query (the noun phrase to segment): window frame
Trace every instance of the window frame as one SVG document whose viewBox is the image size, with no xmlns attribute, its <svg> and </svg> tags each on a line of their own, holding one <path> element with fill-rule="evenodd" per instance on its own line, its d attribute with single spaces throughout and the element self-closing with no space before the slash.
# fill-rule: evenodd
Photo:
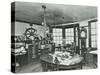
<svg viewBox="0 0 100 75">
<path fill-rule="evenodd" d="M 75 29 L 76 27 L 78 30 L 78 35 L 77 33 L 78 41 L 78 49 L 80 49 L 80 41 L 79 37 L 80 33 L 79 34 L 80 30 L 80 27 L 79 29 L 80 25 L 79 23 L 74 23 L 76 24 L 70 24 L 62 26 L 54 26 L 50 27 L 52 28 L 52 34 L 53 32 L 53 28 L 61 28 L 62 30 L 62 39 L 65 39 L 66 38 L 65 29 L 72 28 L 74 29 L 74 42 L 76 42 L 76 41 L 75 38 L 76 40 L 75 34 L 76 36 Z"/>
<path fill-rule="evenodd" d="M 88 36 L 89 42 L 88 43 L 90 44 L 88 44 L 92 51 L 93 50 L 97 50 L 97 47 L 92 47 L 92 38 L 90 37 L 94 34 L 91 34 L 91 25 L 93 22 L 97 22 L 97 19 L 89 21 L 88 22 L 88 26 L 89 30 L 88 28 L 89 32 L 88 30 L 89 34 L 89 38 Z M 97 34 L 95 34 L 96 36 L 94 37 L 97 37 Z M 96 41 L 96 43 L 97 43 L 97 42 Z"/>
<path fill-rule="evenodd" d="M 52 28 L 52 33 L 53 33 L 53 29 L 61 29 L 61 32 L 64 33 L 62 32 L 63 31 L 62 28 L 59 28 L 59 27 L 54 27 Z M 55 36 L 56 38 L 59 37 L 59 39 L 62 37 L 63 40 L 63 34 L 61 34 L 62 36 L 57 36 L 57 35 Z M 54 40 L 54 38 L 53 38 L 53 41 L 60 42 L 60 40 Z M 56 31 L 56 33 L 60 33 Z M 53 35 L 54 36 L 54 35 Z"/>
</svg>

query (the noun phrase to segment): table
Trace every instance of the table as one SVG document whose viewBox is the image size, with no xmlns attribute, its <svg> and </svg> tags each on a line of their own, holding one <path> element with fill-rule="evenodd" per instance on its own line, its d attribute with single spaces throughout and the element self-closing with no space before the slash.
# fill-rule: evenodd
<svg viewBox="0 0 100 75">
<path fill-rule="evenodd" d="M 88 53 L 93 54 L 97 55 L 98 51 L 96 49 L 95 51 L 91 51 Z"/>
<path fill-rule="evenodd" d="M 96 50 L 88 52 L 93 55 L 93 63 L 95 66 L 96 69 L 97 67 L 97 55 L 98 51 Z"/>
<path fill-rule="evenodd" d="M 44 72 L 45 70 L 45 72 L 49 70 L 52 71 L 66 70 L 80 69 L 82 69 L 82 63 L 83 57 L 79 56 L 81 57 L 77 57 L 81 59 L 77 59 L 80 60 L 80 61 L 76 63 L 64 64 L 60 63 L 58 64 L 53 62 L 53 57 L 49 56 L 51 55 L 46 54 L 42 56 L 40 57 L 42 58 L 40 58 L 43 69 Z M 75 59 L 75 58 L 74 56 L 71 60 Z M 77 61 L 76 59 L 75 61 Z"/>
</svg>

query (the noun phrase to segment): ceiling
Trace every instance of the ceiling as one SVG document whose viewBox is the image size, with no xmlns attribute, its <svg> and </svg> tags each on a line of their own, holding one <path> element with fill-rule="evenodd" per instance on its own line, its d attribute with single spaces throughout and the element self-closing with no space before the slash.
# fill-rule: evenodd
<svg viewBox="0 0 100 75">
<path fill-rule="evenodd" d="M 93 6 L 83 6 L 73 5 L 69 5 L 53 4 L 38 3 L 22 2 L 15 2 L 15 11 L 14 8 L 14 3 L 12 3 L 12 9 L 11 11 L 13 15 L 15 12 L 15 20 L 18 21 L 23 22 L 36 24 L 41 25 L 41 24 L 43 21 L 43 15 L 44 11 L 42 7 L 42 5 L 45 5 L 46 7 L 46 19 L 47 25 L 62 24 L 66 23 L 70 23 L 84 20 L 95 18 L 97 17 L 97 7 Z M 12 18 L 13 20 L 13 16 L 12 14 Z"/>
</svg>

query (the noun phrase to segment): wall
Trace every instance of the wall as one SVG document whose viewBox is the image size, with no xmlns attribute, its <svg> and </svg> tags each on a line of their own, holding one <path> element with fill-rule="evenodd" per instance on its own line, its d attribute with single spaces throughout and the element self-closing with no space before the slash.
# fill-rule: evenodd
<svg viewBox="0 0 100 75">
<path fill-rule="evenodd" d="M 30 27 L 28 23 L 19 22 L 15 22 L 15 31 L 15 35 L 23 35 L 27 27 L 28 29 Z M 43 37 L 44 37 L 44 32 L 46 31 L 45 27 L 37 25 L 33 25 L 33 29 L 34 27 L 37 31 L 37 33 Z M 92 20 L 90 19 L 91 20 L 86 20 L 77 22 L 75 23 L 79 23 L 80 26 L 88 26 L 88 21 Z M 89 41 L 88 34 L 88 27 L 86 27 L 87 31 L 87 36 L 86 45 L 88 48 L 88 39 Z M 14 31 L 12 31 L 12 35 L 13 33 Z M 11 24 L 14 25 L 14 23 Z M 13 29 L 12 28 L 12 30 L 13 30 Z"/>
<path fill-rule="evenodd" d="M 16 22 L 15 23 L 15 35 L 23 35 L 27 27 L 28 29 L 30 26 L 28 23 Z M 33 25 L 33 28 L 37 30 L 37 34 L 41 35 L 43 38 L 44 34 L 45 30 L 46 31 L 45 27 L 37 25 Z"/>
<path fill-rule="evenodd" d="M 78 22 L 80 25 L 81 26 L 87 26 L 87 27 L 85 27 L 87 30 L 87 35 L 86 46 L 89 47 L 89 32 L 88 31 L 90 30 L 88 30 L 88 21 L 94 20 L 98 18 L 93 18 L 95 19 L 91 19 Z M 97 26 L 98 26 L 98 25 L 97 24 Z M 97 27 L 97 29 L 98 29 L 98 28 Z M 98 33 L 97 32 L 97 34 L 98 34 Z"/>
<path fill-rule="evenodd" d="M 11 35 L 14 35 L 15 33 L 15 23 L 13 21 L 11 24 Z"/>
</svg>

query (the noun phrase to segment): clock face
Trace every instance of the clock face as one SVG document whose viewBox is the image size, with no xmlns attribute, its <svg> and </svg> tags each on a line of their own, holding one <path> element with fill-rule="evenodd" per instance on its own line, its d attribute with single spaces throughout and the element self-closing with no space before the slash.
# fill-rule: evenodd
<svg viewBox="0 0 100 75">
<path fill-rule="evenodd" d="M 85 32 L 83 30 L 81 33 L 81 37 L 84 38 L 85 38 Z"/>
</svg>

